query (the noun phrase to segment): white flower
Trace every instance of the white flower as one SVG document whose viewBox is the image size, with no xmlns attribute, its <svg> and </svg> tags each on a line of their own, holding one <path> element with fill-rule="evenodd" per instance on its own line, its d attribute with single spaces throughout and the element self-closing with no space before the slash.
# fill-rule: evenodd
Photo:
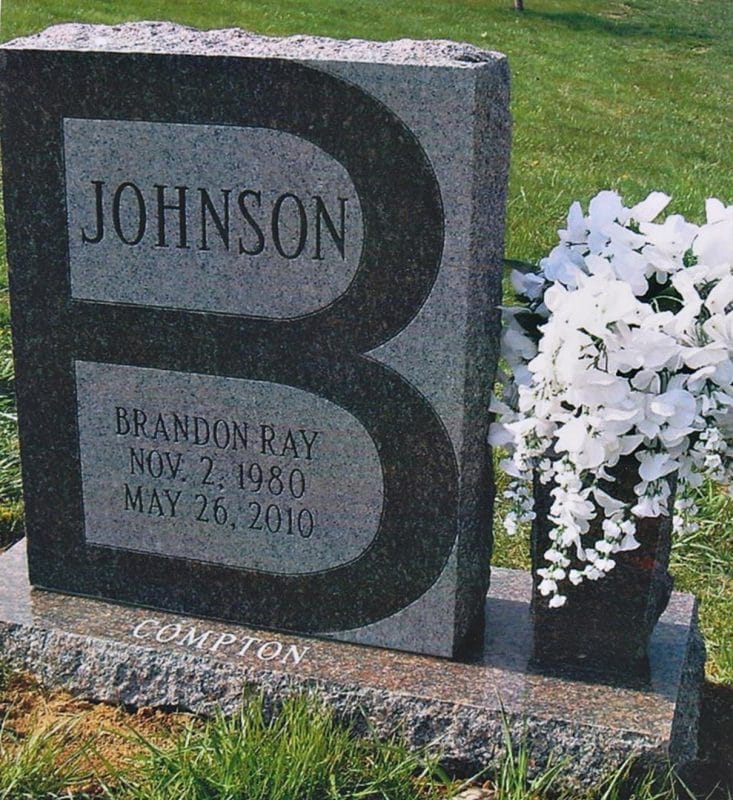
<svg viewBox="0 0 733 800">
<path fill-rule="evenodd" d="M 685 253 L 690 249 L 699 229 L 696 225 L 689 223 L 680 215 L 672 215 L 661 224 L 646 222 L 640 224 L 640 231 L 649 240 L 649 245 L 644 251 L 653 267 L 661 274 L 675 272 L 683 267 Z"/>
<path fill-rule="evenodd" d="M 575 569 L 571 569 L 569 573 L 569 578 L 570 582 L 574 585 L 579 585 L 582 581 L 583 576 L 581 572 Z"/>
<path fill-rule="evenodd" d="M 573 244 L 585 242 L 587 234 L 587 228 L 580 203 L 576 201 L 570 207 L 567 219 L 567 230 L 558 230 L 558 234 L 562 242 Z"/>
<path fill-rule="evenodd" d="M 488 439 L 488 443 L 494 446 L 505 446 L 513 442 L 514 436 L 503 424 L 494 422 L 490 425 Z"/>
<path fill-rule="evenodd" d="M 534 300 L 540 297 L 545 287 L 546 282 L 544 278 L 534 273 L 523 273 L 513 269 L 510 276 L 512 286 L 518 294 L 522 295 L 530 300 Z"/>
<path fill-rule="evenodd" d="M 623 502 L 609 495 L 609 494 L 598 487 L 594 487 L 592 491 L 595 502 L 608 514 L 616 513 L 623 510 L 624 506 Z"/>
<path fill-rule="evenodd" d="M 506 494 L 512 505 L 505 524 L 510 531 L 534 516 L 532 496 L 535 469 L 551 493 L 549 546 L 539 588 L 554 608 L 566 603 L 563 586 L 601 578 L 615 567 L 614 554 L 639 547 L 635 525 L 639 518 L 671 515 L 671 477 L 676 474 L 679 498 L 701 483 L 703 475 L 733 486 L 733 208 L 713 198 L 706 203 L 707 223 L 696 227 L 677 214 L 655 222 L 670 199 L 659 191 L 629 209 L 615 192 L 602 192 L 591 201 L 587 216 L 578 202 L 570 207 L 566 228 L 559 231 L 559 243 L 541 263 L 538 275 L 518 274 L 512 278 L 516 290 L 525 297 L 530 315 L 520 318 L 524 310 L 505 309 L 503 355 L 513 374 L 490 407 L 498 417 L 489 434 L 491 443 L 507 446 L 511 455 L 505 461 L 511 481 Z M 614 466 L 633 453 L 639 468 L 632 498 L 617 495 Z M 537 324 L 531 336 L 519 322 Z M 676 516 L 690 517 L 680 504 Z"/>
<path fill-rule="evenodd" d="M 702 347 L 685 347 L 681 348 L 681 353 L 682 359 L 687 366 L 693 369 L 697 369 L 716 365 L 727 358 L 728 354 L 724 342 L 712 342 Z"/>
<path fill-rule="evenodd" d="M 706 216 L 708 224 L 718 222 L 733 217 L 733 205 L 726 207 L 721 201 L 716 198 L 709 198 L 706 202 Z"/>
<path fill-rule="evenodd" d="M 666 366 L 672 366 L 678 359 L 679 345 L 672 336 L 659 330 L 655 330 L 643 325 L 631 327 L 621 321 L 618 325 L 618 332 L 614 340 L 613 360 L 617 370 L 621 372 L 626 372 L 632 370 L 643 370 L 648 373 L 652 373 Z"/>
<path fill-rule="evenodd" d="M 602 229 L 616 221 L 627 222 L 629 212 L 623 205 L 621 198 L 616 192 L 610 191 L 602 191 L 591 200 L 589 206 L 589 227 L 592 232 L 595 229 Z"/>
<path fill-rule="evenodd" d="M 649 496 L 645 495 L 640 497 L 636 504 L 632 506 L 632 513 L 638 517 L 656 517 L 663 516 L 666 509 L 666 501 L 662 498 L 658 496 Z M 639 546 L 637 541 L 631 536 L 626 536 L 622 542 L 621 549 L 632 549 Z M 632 546 L 627 545 L 628 542 L 637 542 Z"/>
<path fill-rule="evenodd" d="M 711 314 L 724 314 L 728 312 L 733 305 L 733 274 L 724 277 L 715 285 L 706 298 L 704 302 L 706 307 Z M 733 265 L 733 237 L 732 235 L 730 245 L 726 256 Z M 731 222 L 731 231 L 733 234 L 733 219 Z"/>
<path fill-rule="evenodd" d="M 546 279 L 572 288 L 576 287 L 579 276 L 583 274 L 584 264 L 582 257 L 572 251 L 568 251 L 559 247 L 554 249 L 547 258 L 539 263 Z"/>
<path fill-rule="evenodd" d="M 643 481 L 650 482 L 655 481 L 659 478 L 668 475 L 677 470 L 679 466 L 678 462 L 671 458 L 668 453 L 659 453 L 640 452 L 636 455 L 640 463 L 639 474 Z"/>
<path fill-rule="evenodd" d="M 539 592 L 542 596 L 546 596 L 553 593 L 557 591 L 557 585 L 555 581 L 548 578 L 544 578 L 540 583 L 538 587 Z"/>
<path fill-rule="evenodd" d="M 692 246 L 693 251 L 700 262 L 711 266 L 724 265 L 730 267 L 733 257 L 733 213 L 728 209 L 723 212 L 721 216 L 701 228 Z"/>
<path fill-rule="evenodd" d="M 585 445 L 589 435 L 588 426 L 586 422 L 583 418 L 573 417 L 558 429 L 555 437 L 556 445 L 556 449 L 561 452 L 568 451 L 575 453 L 579 453 Z"/>
<path fill-rule="evenodd" d="M 720 313 L 715 313 L 703 323 L 702 328 L 703 333 L 714 343 L 723 345 L 726 350 L 730 351 L 733 347 L 733 314 L 729 313 L 724 315 Z"/>
<path fill-rule="evenodd" d="M 673 389 L 661 394 L 651 400 L 649 406 L 650 410 L 657 415 L 664 418 L 668 425 L 678 428 L 684 428 L 690 426 L 695 418 L 696 410 L 696 399 L 688 391 L 680 389 Z"/>
<path fill-rule="evenodd" d="M 629 218 L 639 223 L 644 222 L 651 222 L 659 215 L 670 202 L 671 197 L 661 192 L 651 192 L 647 198 L 630 209 L 628 213 Z"/>
<path fill-rule="evenodd" d="M 635 537 L 635 532 L 631 532 L 626 534 L 620 544 L 616 548 L 617 551 L 622 552 L 636 549 L 641 545 Z"/>
</svg>

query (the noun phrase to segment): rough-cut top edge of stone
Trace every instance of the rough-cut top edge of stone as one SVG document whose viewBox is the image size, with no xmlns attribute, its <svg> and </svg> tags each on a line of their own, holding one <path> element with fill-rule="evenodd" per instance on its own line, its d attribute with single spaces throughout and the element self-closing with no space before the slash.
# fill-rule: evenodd
<svg viewBox="0 0 733 800">
<path fill-rule="evenodd" d="M 346 61 L 474 68 L 483 64 L 502 61 L 506 57 L 501 53 L 484 50 L 467 43 L 458 43 L 447 40 L 402 40 L 386 42 L 375 42 L 357 39 L 343 40 L 305 35 L 274 37 L 260 35 L 236 28 L 203 31 L 170 22 L 145 22 L 110 25 L 96 25 L 72 23 L 55 25 L 39 33 L 7 42 L 1 47 L 16 50 L 39 50 L 105 52 L 160 53 L 294 59 L 301 60 Z"/>
</svg>

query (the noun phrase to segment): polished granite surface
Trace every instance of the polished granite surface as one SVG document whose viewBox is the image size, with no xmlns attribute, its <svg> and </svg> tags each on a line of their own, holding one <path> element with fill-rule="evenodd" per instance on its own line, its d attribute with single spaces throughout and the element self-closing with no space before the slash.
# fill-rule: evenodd
<svg viewBox="0 0 733 800">
<path fill-rule="evenodd" d="M 487 628 L 483 643 L 459 662 L 319 639 L 314 639 L 32 589 L 26 575 L 25 550 L 23 541 L 0 556 L 0 642 L 16 663 L 32 667 L 36 658 L 53 677 L 86 694 L 95 694 L 94 649 L 104 652 L 102 663 L 112 653 L 134 673 L 136 658 L 144 665 L 145 680 L 116 670 L 111 681 L 100 661 L 98 695 L 103 699 L 118 699 L 124 702 L 183 706 L 200 710 L 203 695 L 215 702 L 216 680 L 193 696 L 191 683 L 169 678 L 163 690 L 159 679 L 168 670 L 150 664 L 193 663 L 197 674 L 210 671 L 224 677 L 220 700 L 225 704 L 234 684 L 317 686 L 327 691 L 367 693 L 371 697 L 400 697 L 458 712 L 496 718 L 504 710 L 510 717 L 587 732 L 612 731 L 615 737 L 635 739 L 663 749 L 676 749 L 672 739 L 680 735 L 681 715 L 696 712 L 677 708 L 687 691 L 685 673 L 690 671 L 694 647 L 696 606 L 693 596 L 676 592 L 652 637 L 648 680 L 539 674 L 531 665 L 531 629 L 529 616 L 530 574 L 494 567 L 486 608 Z M 69 653 L 66 669 L 48 665 L 49 658 L 62 658 Z"/>
</svg>

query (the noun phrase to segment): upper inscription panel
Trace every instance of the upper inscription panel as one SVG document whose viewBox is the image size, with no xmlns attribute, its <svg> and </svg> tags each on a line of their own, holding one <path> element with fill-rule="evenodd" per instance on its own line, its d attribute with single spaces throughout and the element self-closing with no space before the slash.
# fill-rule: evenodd
<svg viewBox="0 0 733 800">
<path fill-rule="evenodd" d="M 262 128 L 66 118 L 63 123 L 71 292 L 75 299 L 220 312 L 276 319 L 303 317 L 329 305 L 347 290 L 359 266 L 363 240 L 362 216 L 356 190 L 345 168 L 316 145 L 285 132 Z"/>
</svg>

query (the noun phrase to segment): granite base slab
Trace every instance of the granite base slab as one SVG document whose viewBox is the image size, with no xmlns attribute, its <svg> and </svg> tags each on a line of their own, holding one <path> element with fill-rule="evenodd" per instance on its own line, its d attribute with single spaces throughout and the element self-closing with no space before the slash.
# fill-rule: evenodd
<svg viewBox="0 0 733 800">
<path fill-rule="evenodd" d="M 239 702 L 244 688 L 255 687 L 274 699 L 293 692 L 316 689 L 342 718 L 368 720 L 371 730 L 386 736 L 398 730 L 411 746 L 435 744 L 449 768 L 467 775 L 497 762 L 502 752 L 502 716 L 517 741 L 526 735 L 538 769 L 552 756 L 568 758 L 567 779 L 587 786 L 632 755 L 649 765 L 683 764 L 696 756 L 700 692 L 705 654 L 697 624 L 695 599 L 690 595 L 675 592 L 652 637 L 648 680 L 627 684 L 580 677 L 541 674 L 531 667 L 530 574 L 494 567 L 486 608 L 487 627 L 483 642 L 460 662 L 332 641 L 314 639 L 32 589 L 28 582 L 24 542 L 0 555 L 0 653 L 11 666 L 30 670 L 47 684 L 63 686 L 86 698 L 116 703 L 184 708 L 204 715 L 220 708 L 231 712 Z"/>
</svg>

